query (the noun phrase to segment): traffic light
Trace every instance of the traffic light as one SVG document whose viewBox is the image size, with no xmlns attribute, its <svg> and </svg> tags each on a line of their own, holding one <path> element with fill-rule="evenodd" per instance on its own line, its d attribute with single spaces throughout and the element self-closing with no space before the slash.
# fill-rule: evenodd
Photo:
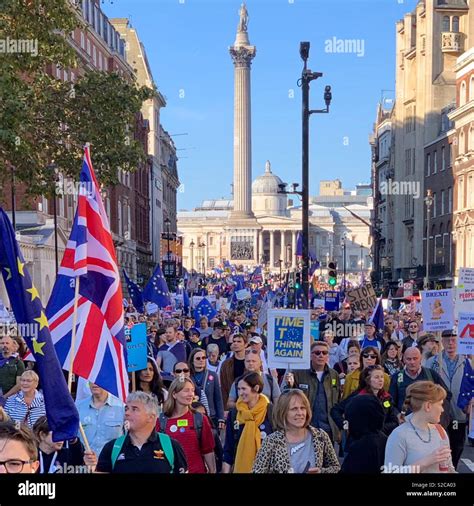
<svg viewBox="0 0 474 506">
<path fill-rule="evenodd" d="M 337 274 L 336 263 L 333 261 L 328 264 L 328 284 L 333 287 L 336 286 L 337 282 Z"/>
<path fill-rule="evenodd" d="M 296 274 L 295 288 L 297 291 L 300 287 L 301 289 L 301 275 L 298 271 Z"/>
</svg>

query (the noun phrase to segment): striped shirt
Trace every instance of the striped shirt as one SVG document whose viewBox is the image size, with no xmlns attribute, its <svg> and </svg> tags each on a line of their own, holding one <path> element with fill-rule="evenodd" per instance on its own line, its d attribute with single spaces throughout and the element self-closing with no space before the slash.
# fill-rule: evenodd
<svg viewBox="0 0 474 506">
<path fill-rule="evenodd" d="M 17 394 L 7 399 L 4 409 L 13 421 L 17 421 L 25 423 L 31 428 L 32 428 L 35 422 L 42 416 L 46 416 L 45 403 L 42 393 L 36 390 L 34 398 L 29 407 L 25 401 L 23 392 L 21 391 Z"/>
</svg>

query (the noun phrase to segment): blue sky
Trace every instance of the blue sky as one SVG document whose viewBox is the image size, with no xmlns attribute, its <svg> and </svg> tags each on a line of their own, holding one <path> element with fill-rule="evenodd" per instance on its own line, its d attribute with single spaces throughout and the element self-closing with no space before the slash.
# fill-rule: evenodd
<svg viewBox="0 0 474 506">
<path fill-rule="evenodd" d="M 302 64 L 299 55 L 299 42 L 305 40 L 311 41 L 309 68 L 325 75 L 311 84 L 311 109 L 324 108 L 323 91 L 326 84 L 332 85 L 333 100 L 330 115 L 312 115 L 310 126 L 310 194 L 318 194 L 319 180 L 341 178 L 346 189 L 370 180 L 370 151 L 368 139 L 383 90 L 394 90 L 395 40 L 395 23 L 416 6 L 416 0 L 247 0 L 250 42 L 258 48 L 252 67 L 252 124 L 253 178 L 264 172 L 265 160 L 270 159 L 274 172 L 287 182 L 301 182 L 301 92 L 296 83 L 301 74 Z M 178 196 L 178 209 L 192 209 L 204 199 L 229 197 L 232 180 L 233 152 L 233 64 L 227 49 L 235 40 L 240 0 L 114 0 L 113 4 L 106 2 L 101 5 L 108 17 L 128 17 L 145 46 L 156 84 L 167 99 L 167 107 L 162 110 L 161 123 L 170 134 L 189 134 L 174 137 L 180 158 L 178 168 L 183 190 Z M 328 40 L 358 40 L 358 51 L 350 53 L 328 52 Z M 392 98 L 393 92 L 386 91 L 384 95 Z"/>
</svg>

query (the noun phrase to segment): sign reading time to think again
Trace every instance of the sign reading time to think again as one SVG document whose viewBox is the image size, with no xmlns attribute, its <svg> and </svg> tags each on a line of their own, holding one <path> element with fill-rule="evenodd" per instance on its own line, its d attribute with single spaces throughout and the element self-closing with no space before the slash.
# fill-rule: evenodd
<svg viewBox="0 0 474 506">
<path fill-rule="evenodd" d="M 268 311 L 268 363 L 270 367 L 279 368 L 306 369 L 310 367 L 310 343 L 311 339 L 310 326 L 311 321 L 309 310 L 282 310 L 272 309 Z"/>
</svg>

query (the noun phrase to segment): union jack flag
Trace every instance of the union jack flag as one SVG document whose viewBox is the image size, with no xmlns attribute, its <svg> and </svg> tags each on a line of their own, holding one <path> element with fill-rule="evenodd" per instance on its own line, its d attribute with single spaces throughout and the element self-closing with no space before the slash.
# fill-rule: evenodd
<svg viewBox="0 0 474 506">
<path fill-rule="evenodd" d="M 66 371 L 70 368 L 75 288 L 76 277 L 80 277 L 73 373 L 98 385 L 122 400 L 126 398 L 128 391 L 128 381 L 123 311 L 123 296 L 115 252 L 109 224 L 101 198 L 99 186 L 92 165 L 89 150 L 86 146 L 80 178 L 78 204 L 70 237 L 46 311 L 52 337 L 59 360 Z"/>
</svg>

